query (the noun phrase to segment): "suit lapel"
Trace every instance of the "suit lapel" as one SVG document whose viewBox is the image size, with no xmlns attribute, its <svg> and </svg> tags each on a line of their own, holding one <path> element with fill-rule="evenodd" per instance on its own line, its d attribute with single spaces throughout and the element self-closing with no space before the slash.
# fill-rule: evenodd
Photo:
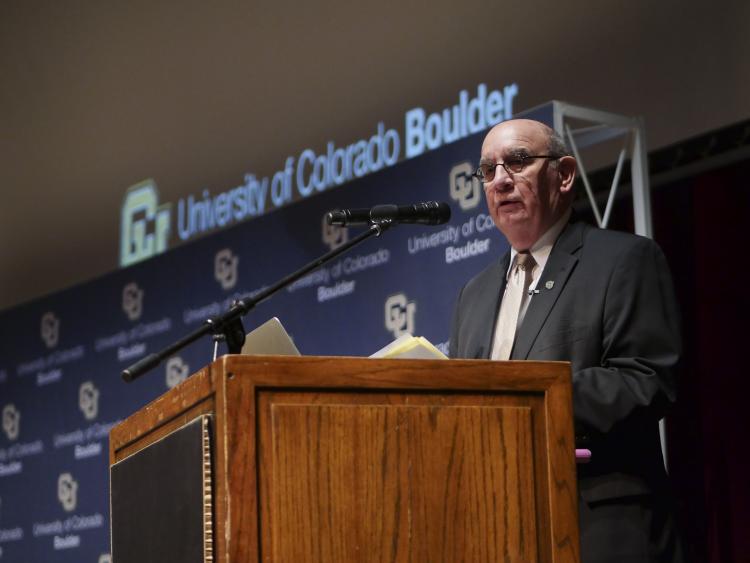
<svg viewBox="0 0 750 563">
<path fill-rule="evenodd" d="M 511 359 L 527 359 L 531 349 L 541 329 L 562 292 L 579 259 L 573 254 L 582 246 L 584 233 L 587 226 L 583 223 L 570 223 L 559 237 L 551 252 L 544 269 L 536 286 L 540 293 L 535 293 L 532 297 L 522 323 L 518 330 L 515 343 L 511 355 Z"/>
<path fill-rule="evenodd" d="M 510 259 L 510 251 L 508 251 L 501 260 L 497 261 L 490 275 L 489 281 L 484 289 L 484 297 L 478 302 L 494 304 L 490 307 L 484 307 L 478 312 L 475 325 L 477 338 L 470 348 L 467 357 L 479 359 L 489 359 L 491 350 L 494 332 L 501 300 L 504 293 L 506 282 L 506 276 Z"/>
</svg>

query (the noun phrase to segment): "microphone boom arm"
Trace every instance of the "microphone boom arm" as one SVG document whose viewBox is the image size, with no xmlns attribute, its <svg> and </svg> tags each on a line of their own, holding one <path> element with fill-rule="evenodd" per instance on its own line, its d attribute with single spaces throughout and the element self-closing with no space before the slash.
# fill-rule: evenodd
<svg viewBox="0 0 750 563">
<path fill-rule="evenodd" d="M 248 299 L 235 301 L 227 312 L 206 320 L 202 326 L 157 353 L 148 354 L 121 372 L 121 376 L 127 382 L 131 382 L 157 366 L 166 359 L 193 342 L 208 334 L 223 334 L 231 354 L 239 354 L 244 343 L 245 333 L 241 318 L 257 305 L 290 284 L 369 238 L 373 236 L 379 236 L 395 224 L 390 221 L 382 221 L 370 225 L 368 229 L 345 243 L 314 260 Z"/>
</svg>

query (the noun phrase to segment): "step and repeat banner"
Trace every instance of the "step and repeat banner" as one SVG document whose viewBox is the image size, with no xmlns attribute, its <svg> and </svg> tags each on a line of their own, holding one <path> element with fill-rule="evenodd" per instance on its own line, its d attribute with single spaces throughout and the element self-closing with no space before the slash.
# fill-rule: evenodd
<svg viewBox="0 0 750 563">
<path fill-rule="evenodd" d="M 164 348 L 211 317 L 225 311 L 233 300 L 252 295 L 360 232 L 362 228 L 331 228 L 324 223 L 324 213 L 335 208 L 360 208 L 389 203 L 402 205 L 431 200 L 447 201 L 453 210 L 450 223 L 434 227 L 401 225 L 370 239 L 261 304 L 243 319 L 247 332 L 273 316 L 278 316 L 303 354 L 367 356 L 405 332 L 424 336 L 446 352 L 455 295 L 468 279 L 508 249 L 487 213 L 481 184 L 470 176 L 480 152 L 484 131 L 401 162 L 274 211 L 224 229 L 98 279 L 0 314 L 0 406 L 3 421 L 0 436 L 0 562 L 59 561 L 104 563 L 110 561 L 108 435 L 111 427 L 212 360 L 213 344 L 209 338 L 198 341 L 130 385 L 121 380 L 120 371 L 144 355 Z M 239 208 L 230 204 L 194 201 L 191 209 L 173 210 L 183 213 L 179 229 L 221 218 Z M 158 210 L 144 217 L 135 216 L 125 230 L 141 244 L 152 243 L 165 227 Z M 310 161 L 320 180 L 342 172 L 334 159 Z M 534 116 L 549 123 L 552 115 L 542 112 Z M 147 185 L 142 193 L 148 203 Z"/>
</svg>

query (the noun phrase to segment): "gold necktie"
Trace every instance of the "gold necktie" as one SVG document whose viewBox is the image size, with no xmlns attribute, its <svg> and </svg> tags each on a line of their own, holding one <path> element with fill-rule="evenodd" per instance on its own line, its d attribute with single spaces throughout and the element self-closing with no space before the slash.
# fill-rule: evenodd
<svg viewBox="0 0 750 563">
<path fill-rule="evenodd" d="M 532 272 L 536 262 L 529 252 L 519 252 L 516 256 L 514 265 L 511 270 L 501 305 L 493 343 L 491 358 L 495 360 L 509 360 L 519 319 L 520 312 L 524 297 L 527 292 L 532 280 Z"/>
</svg>

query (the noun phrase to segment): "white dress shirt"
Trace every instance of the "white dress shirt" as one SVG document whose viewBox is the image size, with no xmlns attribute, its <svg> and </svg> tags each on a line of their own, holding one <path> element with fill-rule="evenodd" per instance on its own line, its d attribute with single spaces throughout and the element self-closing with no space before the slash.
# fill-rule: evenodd
<svg viewBox="0 0 750 563">
<path fill-rule="evenodd" d="M 529 293 L 534 290 L 538 283 L 555 242 L 569 220 L 572 212 L 569 208 L 560 219 L 547 231 L 538 240 L 529 250 L 535 262 L 532 272 L 532 277 L 528 293 L 523 296 L 519 313 L 517 326 L 520 326 L 527 310 L 531 299 Z M 515 258 L 519 251 L 515 248 L 511 248 L 510 260 L 508 268 L 505 274 L 506 278 L 505 288 L 507 289 L 508 285 L 508 278 L 515 263 Z M 490 357 L 494 359 L 498 338 L 498 332 L 499 324 L 496 320 L 495 332 L 493 335 L 493 349 Z M 502 301 L 501 306 L 498 312 L 498 319 L 502 311 Z"/>
</svg>

